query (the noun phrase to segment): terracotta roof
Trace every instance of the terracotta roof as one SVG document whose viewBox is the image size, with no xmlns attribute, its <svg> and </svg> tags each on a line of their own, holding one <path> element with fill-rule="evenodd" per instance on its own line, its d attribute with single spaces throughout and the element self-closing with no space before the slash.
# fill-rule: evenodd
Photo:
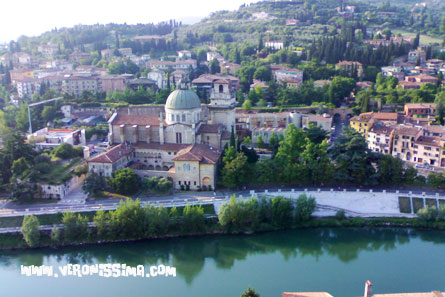
<svg viewBox="0 0 445 297">
<path fill-rule="evenodd" d="M 133 152 L 135 150 L 129 146 L 124 143 L 123 143 L 113 147 L 107 151 L 100 154 L 94 157 L 89 159 L 88 162 L 97 163 L 113 163 L 120 159 L 120 158 Z"/>
<path fill-rule="evenodd" d="M 199 127 L 198 134 L 207 133 L 218 133 L 219 131 L 219 125 L 215 124 L 203 124 Z"/>
<path fill-rule="evenodd" d="M 391 126 L 377 125 L 373 125 L 369 132 L 374 133 L 380 134 L 384 134 L 389 135 L 394 129 L 395 128 Z"/>
<path fill-rule="evenodd" d="M 201 163 L 208 164 L 216 164 L 222 153 L 218 151 L 218 150 L 207 145 L 201 144 L 195 144 L 187 147 L 179 151 L 173 161 L 197 161 Z"/>
<path fill-rule="evenodd" d="M 139 142 L 135 144 L 132 146 L 136 149 L 148 149 L 166 151 L 175 151 L 177 152 L 184 148 L 188 146 L 187 144 L 165 143 L 167 144 L 153 143 Z"/>
<path fill-rule="evenodd" d="M 221 139 L 230 139 L 231 135 L 231 133 L 227 131 L 223 131 L 221 137 Z"/>
<path fill-rule="evenodd" d="M 421 136 L 420 136 L 416 141 L 416 143 L 424 145 L 435 146 L 440 146 L 440 137 Z"/>
<path fill-rule="evenodd" d="M 158 116 L 146 115 L 133 115 L 121 114 L 117 114 L 117 115 L 111 124 L 114 125 L 135 125 L 144 126 L 148 125 L 155 126 L 159 126 L 160 124 L 159 118 Z"/>
<path fill-rule="evenodd" d="M 397 121 L 398 117 L 398 114 L 396 113 L 390 113 L 381 112 L 377 113 L 373 113 L 372 117 L 377 120 L 392 120 Z"/>
<path fill-rule="evenodd" d="M 436 108 L 436 104 L 434 103 L 407 103 L 406 105 L 405 103 L 405 108 Z"/>
<path fill-rule="evenodd" d="M 412 136 L 416 136 L 421 130 L 420 128 L 412 127 L 403 125 L 399 125 L 395 130 L 396 130 L 396 134 L 401 135 Z"/>
</svg>

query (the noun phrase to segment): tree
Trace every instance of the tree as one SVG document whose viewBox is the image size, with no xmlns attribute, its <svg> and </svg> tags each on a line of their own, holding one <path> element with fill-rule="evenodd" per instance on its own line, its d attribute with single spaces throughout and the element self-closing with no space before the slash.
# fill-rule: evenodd
<svg viewBox="0 0 445 297">
<path fill-rule="evenodd" d="M 75 149 L 71 144 L 67 143 L 63 143 L 54 149 L 52 153 L 57 157 L 63 159 L 69 159 L 80 156 L 80 153 L 79 155 L 80 150 Z"/>
<path fill-rule="evenodd" d="M 316 144 L 318 144 L 322 143 L 322 141 L 326 139 L 329 133 L 322 128 L 321 127 L 310 124 L 308 129 L 305 132 L 306 136 L 308 137 L 310 141 Z"/>
<path fill-rule="evenodd" d="M 270 81 L 272 78 L 272 74 L 271 70 L 269 66 L 259 66 L 254 73 L 254 78 L 263 81 Z"/>
<path fill-rule="evenodd" d="M 314 197 L 308 197 L 304 194 L 301 194 L 298 198 L 296 202 L 296 208 L 295 217 L 297 221 L 305 221 L 309 220 L 316 207 L 316 201 Z"/>
<path fill-rule="evenodd" d="M 291 183 L 298 182 L 300 177 L 301 177 L 299 169 L 300 161 L 300 157 L 307 143 L 307 139 L 302 129 L 297 128 L 294 124 L 290 124 L 285 131 L 284 135 L 284 140 L 280 142 L 280 145 L 277 153 L 274 159 L 276 165 L 278 169 L 277 175 L 279 180 L 286 183 Z"/>
<path fill-rule="evenodd" d="M 219 61 L 215 58 L 211 60 L 209 66 L 211 75 L 212 74 L 220 73 L 221 70 L 219 62 Z"/>
<path fill-rule="evenodd" d="M 62 244 L 63 240 L 63 230 L 59 227 L 53 227 L 50 237 L 51 237 L 52 244 L 57 246 L 58 245 Z"/>
<path fill-rule="evenodd" d="M 344 134 L 339 137 L 332 148 L 330 152 L 331 157 L 335 164 L 335 170 L 334 177 L 338 182 L 345 183 L 353 183 L 361 185 L 375 185 L 377 182 L 377 177 L 375 169 L 372 163 L 376 161 L 375 154 L 368 149 L 366 141 L 362 135 L 351 128 L 344 129 Z"/>
<path fill-rule="evenodd" d="M 94 224 L 97 230 L 97 232 L 98 236 L 102 238 L 106 236 L 108 234 L 109 228 L 108 230 L 109 215 L 107 212 L 100 210 L 101 211 L 97 211 L 93 219 Z"/>
<path fill-rule="evenodd" d="M 87 217 L 80 214 L 76 215 L 75 213 L 69 212 L 64 212 L 62 216 L 62 222 L 64 226 L 64 238 L 69 242 L 85 240 L 88 235 L 88 221 Z"/>
<path fill-rule="evenodd" d="M 260 294 L 256 293 L 255 290 L 249 287 L 248 290 L 242 293 L 241 297 L 260 297 Z"/>
<path fill-rule="evenodd" d="M 344 98 L 349 96 L 351 92 L 355 87 L 356 83 L 354 79 L 350 78 L 346 78 L 338 76 L 336 76 L 332 81 L 329 86 L 328 90 L 329 102 L 334 104 L 338 106 L 343 102 Z"/>
<path fill-rule="evenodd" d="M 195 206 L 186 205 L 183 211 L 183 227 L 184 231 L 189 232 L 198 232 L 203 230 L 205 226 L 204 210 L 202 206 L 201 205 Z"/>
<path fill-rule="evenodd" d="M 108 185 L 115 191 L 121 194 L 134 194 L 138 189 L 140 183 L 137 174 L 132 169 L 128 168 L 117 169 L 114 173 L 113 171 L 112 177 L 107 179 Z"/>
<path fill-rule="evenodd" d="M 40 226 L 39 221 L 37 217 L 33 215 L 29 216 L 24 217 L 21 229 L 22 234 L 24 239 L 26 243 L 29 247 L 35 247 L 39 245 L 40 241 Z"/>
<path fill-rule="evenodd" d="M 248 110 L 252 109 L 252 104 L 250 100 L 245 100 L 243 104 L 242 105 L 243 109 Z"/>
<path fill-rule="evenodd" d="M 104 190 L 106 186 L 106 179 L 93 171 L 91 171 L 85 179 L 83 184 L 82 186 L 82 190 L 86 193 L 88 193 L 92 195 L 97 195 L 99 192 Z"/>
<path fill-rule="evenodd" d="M 247 158 L 242 152 L 236 152 L 235 147 L 229 147 L 229 154 L 233 156 L 233 151 L 235 151 L 235 157 L 227 157 L 227 155 L 223 158 L 224 166 L 222 169 L 222 184 L 226 187 L 230 188 L 245 185 L 249 179 L 249 172 L 248 174 L 249 169 L 248 165 Z"/>
<path fill-rule="evenodd" d="M 57 112 L 56 108 L 53 106 L 45 106 L 41 114 L 42 118 L 46 124 L 46 122 L 48 122 L 52 121 L 56 116 L 56 112 Z"/>
<path fill-rule="evenodd" d="M 280 227 L 285 227 L 289 226 L 292 222 L 293 215 L 292 217 L 292 215 L 293 207 L 290 199 L 287 199 L 283 197 L 278 196 L 271 199 L 271 221 L 273 225 Z"/>
<path fill-rule="evenodd" d="M 126 199 L 124 202 L 122 199 L 116 210 L 110 213 L 110 230 L 112 235 L 116 238 L 131 238 L 133 239 L 142 237 L 146 228 L 146 215 L 145 211 L 142 207 L 139 198 L 134 201 L 131 199 Z"/>
</svg>

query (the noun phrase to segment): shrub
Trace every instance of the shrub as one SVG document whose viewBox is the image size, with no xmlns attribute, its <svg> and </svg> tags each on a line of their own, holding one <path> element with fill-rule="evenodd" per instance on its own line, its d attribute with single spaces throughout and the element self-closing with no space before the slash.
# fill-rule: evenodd
<svg viewBox="0 0 445 297">
<path fill-rule="evenodd" d="M 133 194 L 138 191 L 139 185 L 140 184 L 139 179 L 135 171 L 129 168 L 123 168 L 117 170 L 113 173 L 112 177 L 107 179 L 107 183 L 112 189 L 118 193 L 123 194 Z"/>
<path fill-rule="evenodd" d="M 205 225 L 204 210 L 202 206 L 201 205 L 197 206 L 194 206 L 186 205 L 183 211 L 183 230 L 187 232 L 196 232 L 201 231 L 203 230 Z"/>
<path fill-rule="evenodd" d="M 25 241 L 27 245 L 31 247 L 35 247 L 39 245 L 40 239 L 40 225 L 37 217 L 32 215 L 30 216 L 26 216 L 24 217 L 21 229 L 22 234 Z"/>
<path fill-rule="evenodd" d="M 296 210 L 295 217 L 297 221 L 306 221 L 310 219 L 313 212 L 315 210 L 316 204 L 315 198 L 311 197 L 307 197 L 305 194 L 301 194 L 303 195 L 300 195 L 296 202 Z"/>
<path fill-rule="evenodd" d="M 337 211 L 337 212 L 335 217 L 340 220 L 346 219 L 345 211 L 344 210 L 341 210 Z"/>
<path fill-rule="evenodd" d="M 88 220 L 86 217 L 79 214 L 77 215 L 71 212 L 64 212 L 62 218 L 62 222 L 64 225 L 64 238 L 68 241 L 79 241 L 86 240 L 89 232 L 88 225 Z"/>
</svg>

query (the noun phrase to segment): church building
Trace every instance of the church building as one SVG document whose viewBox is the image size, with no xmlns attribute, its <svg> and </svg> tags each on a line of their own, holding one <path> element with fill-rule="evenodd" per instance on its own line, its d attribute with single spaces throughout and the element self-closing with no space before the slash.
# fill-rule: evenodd
<svg viewBox="0 0 445 297">
<path fill-rule="evenodd" d="M 201 104 L 200 100 L 195 92 L 184 87 L 174 91 L 168 96 L 164 109 L 158 115 L 154 115 L 153 110 L 147 112 L 141 109 L 136 112 L 128 108 L 126 112 L 118 110 L 109 118 L 109 142 L 113 147 L 109 150 L 88 160 L 89 169 L 103 175 L 111 175 L 109 169 L 123 167 L 107 163 L 101 164 L 102 161 L 113 162 L 113 160 L 128 160 L 128 164 L 123 164 L 132 168 L 142 177 L 161 176 L 173 179 L 175 188 L 179 189 L 188 186 L 192 189 L 214 189 L 216 184 L 216 173 L 222 150 L 230 141 L 231 133 L 236 133 L 235 118 L 235 108 L 236 100 L 235 91 L 230 80 L 221 79 L 214 82 L 210 97 L 210 104 Z M 120 158 L 119 150 L 125 150 L 120 154 L 125 154 L 126 158 Z M 109 168 L 106 173 L 99 168 Z M 109 158 L 106 154 L 111 154 L 114 156 Z M 116 149 L 115 145 L 121 147 Z"/>
</svg>

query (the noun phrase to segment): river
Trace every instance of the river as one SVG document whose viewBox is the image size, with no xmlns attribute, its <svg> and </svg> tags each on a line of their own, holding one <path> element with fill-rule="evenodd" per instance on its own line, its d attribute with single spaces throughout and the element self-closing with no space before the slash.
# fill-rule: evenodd
<svg viewBox="0 0 445 297">
<path fill-rule="evenodd" d="M 420 231 L 404 229 L 333 229 L 296 230 L 241 236 L 210 236 L 195 238 L 182 238 L 131 243 L 113 244 L 63 248 L 57 250 L 47 249 L 0 252 L 0 297 L 54 297 L 141 296 L 238 297 L 249 285 L 264 297 L 279 297 L 283 291 L 328 291 L 335 297 L 363 296 L 364 282 L 368 279 L 374 283 L 373 293 L 382 293 L 445 290 L 445 275 L 442 270 L 445 265 L 445 231 Z M 161 276 L 148 278 L 130 277 L 108 278 L 96 276 L 68 277 L 20 276 L 20 265 L 50 265 L 56 268 L 67 263 L 78 264 L 113 263 L 123 263 L 134 266 L 141 264 L 147 267 L 162 264 L 176 267 L 176 277 Z"/>
</svg>

